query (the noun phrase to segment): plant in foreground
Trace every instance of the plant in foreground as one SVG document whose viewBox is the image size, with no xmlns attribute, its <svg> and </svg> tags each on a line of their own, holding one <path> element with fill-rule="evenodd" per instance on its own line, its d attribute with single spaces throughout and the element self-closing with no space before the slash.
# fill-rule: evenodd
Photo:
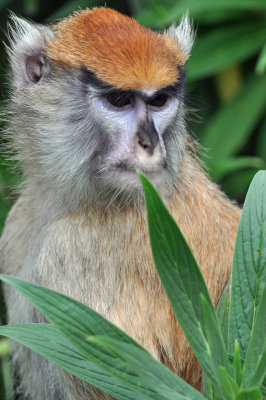
<svg viewBox="0 0 266 400">
<path fill-rule="evenodd" d="M 91 309 L 80 303 L 63 295 L 9 276 L 2 276 L 1 279 L 15 288 L 31 301 L 45 316 L 52 324 L 20 324 L 0 327 L 0 334 L 15 339 L 58 365 L 67 371 L 107 392 L 119 400 L 200 400 L 204 399 L 247 400 L 259 400 L 266 395 L 265 377 L 266 369 L 266 321 L 265 317 L 266 303 L 266 171 L 261 171 L 255 177 L 248 192 L 238 230 L 234 256 L 230 297 L 226 290 L 216 312 L 198 266 L 182 234 L 152 185 L 145 176 L 139 173 L 145 194 L 151 243 L 155 264 L 176 316 L 203 370 L 202 394 L 197 391 L 157 361 L 144 349 L 125 333 Z"/>
</svg>

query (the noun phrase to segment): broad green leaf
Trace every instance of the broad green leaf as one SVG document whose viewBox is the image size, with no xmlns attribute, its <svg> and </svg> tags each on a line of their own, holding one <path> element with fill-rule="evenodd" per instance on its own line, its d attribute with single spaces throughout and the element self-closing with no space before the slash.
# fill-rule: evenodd
<svg viewBox="0 0 266 400">
<path fill-rule="evenodd" d="M 226 286 L 218 304 L 216 311 L 217 319 L 222 331 L 223 338 L 226 348 L 228 348 L 228 326 L 229 304 L 229 293 L 230 281 Z M 203 396 L 209 400 L 220 400 L 220 397 L 209 378 L 207 376 L 203 370 L 202 372 L 202 385 L 201 389 Z"/>
<path fill-rule="evenodd" d="M 218 304 L 216 311 L 217 319 L 220 326 L 224 342 L 227 349 L 228 347 L 228 326 L 229 304 L 229 291 L 230 281 L 226 286 Z M 218 394 L 212 383 L 203 371 L 202 376 L 202 393 L 204 397 L 210 400 L 216 400 L 220 399 Z"/>
<path fill-rule="evenodd" d="M 253 22 L 249 22 L 234 24 L 229 30 L 228 26 L 218 27 L 201 36 L 196 39 L 194 47 L 192 51 L 192 55 L 187 64 L 188 78 L 190 80 L 201 79 L 211 75 L 235 63 L 243 61 L 260 50 L 265 42 L 266 30 L 265 21 L 259 22 L 261 21 Z"/>
<path fill-rule="evenodd" d="M 250 340 L 248 346 L 244 363 L 244 370 L 243 387 L 255 387 L 261 385 L 266 374 L 266 320 L 265 316 L 266 306 L 266 285 L 264 281 L 264 288 L 263 293 L 259 302 L 257 310 L 255 312 L 254 322 L 251 329 L 250 336 Z M 265 175 L 265 181 L 264 185 L 266 186 L 266 172 Z M 266 212 L 263 219 L 266 221 Z M 263 267 L 265 270 L 266 264 Z M 266 237 L 266 231 L 265 234 Z"/>
<path fill-rule="evenodd" d="M 210 158 L 209 156 L 206 157 L 202 156 L 202 157 L 207 165 L 211 176 L 213 180 L 218 181 L 225 177 L 225 176 L 234 172 L 240 170 L 251 167 L 256 168 L 263 168 L 265 164 L 261 158 L 255 157 L 238 156 L 238 157 Z M 209 151 L 212 153 L 212 150 Z"/>
<path fill-rule="evenodd" d="M 216 313 L 217 315 L 217 319 L 221 329 L 224 342 L 227 348 L 228 334 L 228 324 L 229 302 L 229 296 L 226 289 L 220 299 L 217 309 Z M 217 390 L 203 370 L 202 379 L 202 392 L 204 396 L 210 400 L 216 400 L 220 399 L 219 393 L 217 393 Z M 210 337 L 215 337 L 216 333 L 212 329 L 212 324 L 210 324 L 210 329 L 209 333 Z M 205 313 L 208 319 L 208 309 L 205 305 Z M 203 308 L 205 302 L 204 298 L 202 298 L 203 304 Z"/>
<path fill-rule="evenodd" d="M 242 383 L 243 375 L 243 371 L 241 358 L 240 356 L 239 345 L 236 339 L 235 344 L 235 348 L 233 360 L 233 366 L 235 378 L 236 382 L 239 387 Z M 256 386 L 254 385 L 253 385 L 251 386 Z"/>
<path fill-rule="evenodd" d="M 234 341 L 237 340 L 240 346 L 240 352 L 241 358 L 245 359 L 249 342 L 254 328 L 254 320 L 259 302 L 260 302 L 264 288 L 266 277 L 266 175 L 266 171 L 259 171 L 253 180 L 248 191 L 241 218 L 237 234 L 233 264 L 232 281 L 229 320 L 229 352 L 234 353 Z M 261 346 L 261 340 L 259 346 Z"/>
<path fill-rule="evenodd" d="M 222 107 L 217 112 L 207 125 L 201 139 L 202 145 L 208 149 L 208 158 L 217 159 L 225 158 L 231 155 L 235 152 L 243 147 L 257 122 L 259 117 L 264 111 L 266 103 L 265 89 L 266 85 L 266 74 L 261 77 L 251 77 L 234 98 L 228 103 Z"/>
<path fill-rule="evenodd" d="M 13 392 L 13 383 L 11 367 L 9 357 L 10 348 L 8 340 L 3 338 L 0 338 L 0 399 L 7 400 L 12 400 L 14 399 Z"/>
<path fill-rule="evenodd" d="M 194 399 L 203 400 L 204 398 L 199 392 L 187 384 L 180 378 L 177 376 L 166 367 L 157 361 L 149 354 L 129 344 L 120 342 L 111 338 L 103 337 L 91 337 L 89 340 L 99 345 L 104 349 L 107 348 L 115 354 L 121 361 L 125 361 L 130 367 L 139 377 L 143 384 L 148 385 L 164 398 L 171 400 L 183 400 L 187 399 L 192 400 Z"/>
<path fill-rule="evenodd" d="M 195 19 L 201 21 L 205 19 L 214 12 L 224 12 L 221 19 L 226 19 L 226 16 L 230 16 L 229 11 L 254 10 L 265 10 L 266 8 L 264 0 L 221 0 L 217 1 L 209 0 L 202 0 L 198 1 L 192 0 L 182 0 L 177 2 L 173 0 L 173 5 L 168 5 L 168 13 L 162 16 L 154 9 L 153 4 L 140 12 L 137 16 L 137 18 L 140 23 L 160 28 L 178 20 L 189 10 L 190 16 Z"/>
<path fill-rule="evenodd" d="M 265 44 L 262 49 L 258 60 L 256 66 L 256 73 L 260 75 L 264 73 L 266 69 L 266 44 Z"/>
<path fill-rule="evenodd" d="M 141 384 L 137 375 L 129 368 L 127 364 L 119 360 L 107 349 L 103 353 L 102 348 L 87 340 L 89 337 L 97 335 L 111 337 L 119 341 L 128 343 L 137 348 L 141 348 L 134 340 L 94 311 L 84 305 L 68 297 L 45 288 L 37 286 L 13 277 L 0 275 L 2 280 L 18 290 L 36 306 L 74 346 L 78 349 L 82 356 L 104 371 L 106 373 L 122 383 L 122 385 L 135 392 L 147 400 L 160 400 L 161 398 L 155 391 L 146 386 Z M 142 352 L 147 352 L 143 348 Z"/>
<path fill-rule="evenodd" d="M 214 350 L 217 343 L 217 339 L 220 335 L 220 341 L 223 341 L 221 332 L 219 324 L 217 324 L 216 316 L 212 311 L 209 303 L 203 294 L 200 294 L 200 298 L 202 306 L 205 331 L 205 334 L 208 339 L 208 348 Z M 225 389 L 226 393 L 224 393 L 225 398 L 231 400 L 231 391 L 228 391 L 228 384 L 233 391 L 234 386 L 232 382 L 233 380 L 225 368 L 220 366 L 221 378 L 222 383 L 223 381 L 223 389 Z M 216 360 L 211 356 L 211 361 L 213 365 L 213 370 L 217 369 L 216 368 Z M 217 391 L 214 385 L 213 391 L 214 397 Z M 219 348 L 216 349 L 219 351 Z"/>
<path fill-rule="evenodd" d="M 209 400 L 220 400 L 221 398 L 214 387 L 212 383 L 205 373 L 206 372 L 202 371 L 202 383 L 201 390 L 203 397 Z"/>
<path fill-rule="evenodd" d="M 220 367 L 223 385 L 228 395 L 228 397 L 227 397 L 229 400 L 234 399 L 239 390 L 238 386 L 235 381 L 227 372 L 224 367 Z"/>
<path fill-rule="evenodd" d="M 258 389 L 254 388 L 255 389 L 251 389 L 243 390 L 240 392 L 238 394 L 235 398 L 234 400 L 261 400 L 262 395 Z"/>
<path fill-rule="evenodd" d="M 251 379 L 250 380 L 250 386 L 259 386 L 257 385 L 261 382 L 264 382 L 266 379 L 266 346 L 264 343 L 264 348 L 261 354 L 258 359 L 256 369 Z M 265 383 L 262 383 L 260 386 L 261 392 L 263 387 L 264 389 L 263 396 L 266 397 L 265 392 L 266 394 L 266 390 Z"/>
<path fill-rule="evenodd" d="M 224 344 L 225 342 L 226 349 L 228 349 L 228 327 L 229 307 L 229 289 L 231 282 L 229 282 L 227 286 L 226 286 L 218 304 L 216 311 L 217 319 L 221 328 Z"/>
<path fill-rule="evenodd" d="M 128 369 L 126 365 L 120 362 L 108 351 L 104 353 L 98 347 L 87 341 L 87 337 L 95 335 L 106 335 L 132 344 L 133 346 L 140 347 L 137 343 L 118 328 L 106 320 L 99 314 L 84 305 L 68 297 L 45 288 L 40 287 L 18 279 L 14 277 L 6 276 L 1 275 L 1 279 L 15 288 L 31 301 L 80 352 L 82 356 L 93 363 L 108 374 L 110 374 L 118 380 L 127 381 L 127 388 L 134 390 L 136 386 L 139 393 L 143 394 L 145 399 L 156 400 L 160 400 L 156 393 L 145 387 L 139 385 L 138 379 L 132 371 Z"/>
<path fill-rule="evenodd" d="M 16 324 L 18 325 L 0 326 L 0 335 L 4 335 L 21 343 L 59 366 L 68 372 L 110 394 L 118 399 L 124 400 L 128 399 L 133 400 L 144 400 L 144 398 L 132 392 L 126 388 L 122 387 L 120 383 L 106 374 L 99 368 L 84 358 L 80 353 L 53 325 L 47 324 Z"/>
<path fill-rule="evenodd" d="M 147 178 L 139 172 L 140 177 L 145 195 L 151 244 L 154 259 L 157 270 L 177 318 L 193 350 L 205 372 L 214 384 L 219 387 L 219 383 L 220 375 L 219 366 L 224 366 L 230 372 L 230 367 L 224 344 L 222 339 L 222 335 L 215 314 L 214 308 L 200 270 L 182 234 L 154 188 Z M 202 306 L 201 298 L 203 295 L 206 300 L 208 311 L 209 320 L 206 320 L 206 314 Z M 209 336 L 211 325 L 216 335 Z"/>
<path fill-rule="evenodd" d="M 136 346 L 141 347 L 134 340 L 116 326 L 104 318 L 99 314 L 93 310 L 81 303 L 64 295 L 42 287 L 32 284 L 11 276 L 4 275 L 0 275 L 0 279 L 13 287 L 20 292 L 27 298 L 52 322 L 56 320 L 55 324 L 60 324 L 63 330 L 65 326 L 75 334 L 78 329 L 79 336 L 85 339 L 89 335 L 102 335 L 110 336 L 119 340 L 128 342 Z"/>
</svg>

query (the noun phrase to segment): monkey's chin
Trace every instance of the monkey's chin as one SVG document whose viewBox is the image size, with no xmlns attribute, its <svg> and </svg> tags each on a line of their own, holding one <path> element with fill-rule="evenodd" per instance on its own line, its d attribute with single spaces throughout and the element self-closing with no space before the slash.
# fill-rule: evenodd
<svg viewBox="0 0 266 400">
<path fill-rule="evenodd" d="M 98 177 L 95 181 L 95 187 L 97 195 L 97 201 L 102 199 L 107 205 L 116 204 L 121 208 L 131 205 L 143 207 L 145 203 L 144 200 L 143 191 L 140 179 L 135 169 L 123 168 L 116 168 L 105 172 L 104 176 Z M 145 168 L 138 168 L 151 182 L 162 197 L 166 198 L 171 194 L 174 189 L 173 180 L 169 171 L 165 168 L 154 170 L 149 170 Z"/>
</svg>

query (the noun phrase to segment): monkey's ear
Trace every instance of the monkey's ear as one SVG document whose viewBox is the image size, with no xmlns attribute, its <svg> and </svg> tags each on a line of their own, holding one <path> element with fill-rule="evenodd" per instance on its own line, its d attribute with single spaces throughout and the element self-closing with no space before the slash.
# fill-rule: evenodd
<svg viewBox="0 0 266 400">
<path fill-rule="evenodd" d="M 43 26 L 31 23 L 12 14 L 8 32 L 9 40 L 9 45 L 7 49 L 10 60 L 11 67 L 13 75 L 13 83 L 15 89 L 20 89 L 27 84 L 35 84 L 48 75 L 50 68 L 49 63 L 45 55 L 45 45 L 48 40 L 52 40 L 54 35 L 51 29 Z"/>
<path fill-rule="evenodd" d="M 179 25 L 178 26 L 174 25 L 170 26 L 166 32 L 166 34 L 174 40 L 180 47 L 183 52 L 186 56 L 188 58 L 190 54 L 193 44 L 195 37 L 195 32 L 194 32 L 192 24 L 187 13 L 182 18 Z"/>
</svg>

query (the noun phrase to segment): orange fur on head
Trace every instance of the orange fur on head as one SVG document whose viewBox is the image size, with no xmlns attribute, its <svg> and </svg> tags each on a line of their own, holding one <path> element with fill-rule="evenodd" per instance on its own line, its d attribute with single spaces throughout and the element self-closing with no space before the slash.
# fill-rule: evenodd
<svg viewBox="0 0 266 400">
<path fill-rule="evenodd" d="M 142 26 L 134 20 L 111 9 L 101 7 L 81 11 L 55 25 L 54 29 L 56 33 L 55 41 L 47 43 L 47 56 L 54 62 L 75 68 L 86 67 L 104 81 L 118 88 L 127 89 L 154 89 L 173 84 L 178 81 L 178 66 L 185 64 L 186 58 L 177 44 L 166 35 L 160 35 Z"/>
</svg>

